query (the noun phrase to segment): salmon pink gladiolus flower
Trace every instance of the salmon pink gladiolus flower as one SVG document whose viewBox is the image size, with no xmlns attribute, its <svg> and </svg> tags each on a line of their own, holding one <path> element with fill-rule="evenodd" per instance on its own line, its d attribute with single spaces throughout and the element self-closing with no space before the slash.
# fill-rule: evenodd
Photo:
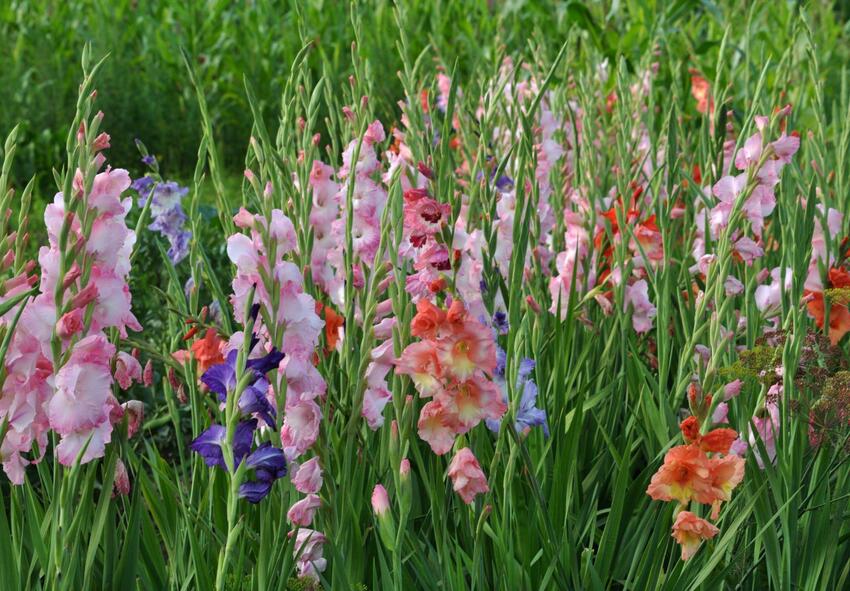
<svg viewBox="0 0 850 591">
<path fill-rule="evenodd" d="M 449 337 L 440 341 L 437 348 L 437 354 L 441 366 L 459 380 L 465 380 L 470 378 L 477 368 L 492 373 L 496 366 L 496 351 L 491 332 L 477 321 L 467 321 Z"/>
<path fill-rule="evenodd" d="M 469 448 L 463 448 L 456 453 L 449 466 L 448 475 L 452 479 L 454 491 L 458 493 L 466 504 L 471 504 L 476 495 L 485 493 L 489 491 L 487 480 L 477 460 Z"/>
<path fill-rule="evenodd" d="M 427 340 L 421 342 L 413 343 L 406 348 L 396 363 L 395 373 L 410 376 L 419 394 L 424 397 L 429 397 L 440 387 L 441 367 L 437 357 L 437 352 L 433 344 Z"/>
<path fill-rule="evenodd" d="M 681 511 L 677 516 L 672 528 L 672 535 L 681 546 L 682 555 L 681 553 L 682 560 L 687 560 L 695 554 L 699 547 L 700 543 L 704 540 L 713 538 L 719 531 L 717 527 L 705 520 L 688 511 Z"/>
<path fill-rule="evenodd" d="M 708 459 L 704 452 L 696 445 L 684 445 L 671 448 L 665 456 L 663 465 L 653 476 L 646 493 L 656 500 L 670 501 L 674 499 L 683 504 L 695 499 L 700 502 L 711 502 L 713 499 L 710 467 Z"/>
<path fill-rule="evenodd" d="M 450 450 L 454 442 L 456 434 L 455 427 L 457 421 L 439 400 L 434 400 L 427 403 L 421 410 L 417 427 L 419 436 L 431 446 L 433 452 L 438 455 L 443 455 Z"/>
</svg>

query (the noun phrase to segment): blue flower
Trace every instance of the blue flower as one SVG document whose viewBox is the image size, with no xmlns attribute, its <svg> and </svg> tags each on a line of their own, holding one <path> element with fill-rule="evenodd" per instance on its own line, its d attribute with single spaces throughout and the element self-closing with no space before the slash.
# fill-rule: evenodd
<svg viewBox="0 0 850 591">
<path fill-rule="evenodd" d="M 226 470 L 222 449 L 226 441 L 226 428 L 215 423 L 193 440 L 189 447 L 204 458 L 206 465 L 211 467 L 216 466 Z M 238 465 L 249 452 L 252 446 L 253 434 L 258 422 L 255 419 L 239 422 L 235 431 L 233 445 L 233 454 L 234 460 Z"/>
<path fill-rule="evenodd" d="M 502 311 L 497 311 L 493 316 L 492 325 L 499 335 L 503 335 L 508 334 L 509 330 L 509 322 L 506 313 Z"/>
<path fill-rule="evenodd" d="M 514 427 L 517 432 L 524 432 L 530 428 L 538 426 L 543 427 L 544 436 L 549 437 L 549 431 L 546 412 L 536 406 L 538 394 L 538 389 L 536 384 L 530 376 L 536 365 L 535 361 L 529 358 L 525 358 L 520 361 L 517 378 L 516 391 L 522 392 L 515 420 Z M 497 345 L 497 366 L 494 372 L 494 381 L 502 388 L 503 400 L 508 405 L 507 391 L 505 378 L 506 362 L 506 352 Z M 486 419 L 486 425 L 491 431 L 498 432 L 502 420 Z"/>
<path fill-rule="evenodd" d="M 244 498 L 255 505 L 268 495 L 275 480 L 283 477 L 287 473 L 285 456 L 282 450 L 268 443 L 264 443 L 251 454 L 246 461 L 246 466 L 253 470 L 255 479 L 241 484 L 239 490 L 239 497 Z"/>
<path fill-rule="evenodd" d="M 277 367 L 285 355 L 274 348 L 270 353 L 262 357 L 248 360 L 245 367 L 252 375 L 252 379 L 241 394 L 238 405 L 243 414 L 257 413 L 271 428 L 275 426 L 275 412 L 268 400 L 266 394 L 270 385 L 264 376 L 272 369 Z M 238 351 L 234 350 L 229 352 L 225 362 L 211 366 L 201 377 L 201 381 L 213 392 L 218 395 L 219 402 L 226 402 L 227 394 L 235 388 L 237 383 L 236 372 L 236 362 L 238 355 Z"/>
<path fill-rule="evenodd" d="M 498 190 L 503 193 L 507 193 L 511 191 L 514 187 L 514 180 L 506 175 L 502 175 L 495 180 L 495 185 Z M 495 170 L 494 173 L 495 176 Z"/>
<path fill-rule="evenodd" d="M 188 192 L 188 187 L 181 187 L 178 183 L 171 181 L 157 183 L 154 189 L 155 181 L 153 177 L 147 175 L 134 181 L 131 187 L 139 193 L 138 205 L 144 208 L 150 198 L 150 210 L 152 221 L 148 228 L 159 233 L 169 240 L 168 258 L 176 265 L 188 255 L 189 245 L 192 236 L 191 232 L 184 228 L 187 217 L 181 206 L 181 200 Z"/>
</svg>

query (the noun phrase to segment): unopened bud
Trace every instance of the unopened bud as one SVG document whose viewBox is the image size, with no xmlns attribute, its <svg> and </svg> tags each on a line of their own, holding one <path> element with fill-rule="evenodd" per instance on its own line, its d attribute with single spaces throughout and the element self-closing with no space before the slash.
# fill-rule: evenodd
<svg viewBox="0 0 850 591">
<path fill-rule="evenodd" d="M 389 510 L 389 501 L 388 494 L 384 486 L 380 484 L 377 484 L 374 489 L 371 498 L 371 503 L 375 514 L 379 517 L 383 517 Z"/>
<path fill-rule="evenodd" d="M 143 385 L 147 387 L 151 387 L 153 380 L 153 370 L 152 361 L 149 359 L 145 365 L 143 371 Z"/>
<path fill-rule="evenodd" d="M 13 265 L 15 258 L 15 252 L 9 249 L 3 257 L 2 261 L 2 265 L 0 265 L 4 271 L 8 269 Z"/>
<path fill-rule="evenodd" d="M 64 314 L 57 323 L 55 328 L 57 336 L 63 340 L 68 339 L 79 332 L 83 329 L 83 317 L 82 312 L 78 307 Z"/>
<path fill-rule="evenodd" d="M 110 136 L 105 132 L 98 135 L 94 141 L 92 147 L 94 151 L 100 151 L 106 149 L 110 147 Z"/>
<path fill-rule="evenodd" d="M 75 295 L 71 302 L 71 309 L 83 308 L 96 299 L 98 295 L 98 291 L 95 283 L 91 283 Z"/>
<path fill-rule="evenodd" d="M 70 286 L 74 284 L 81 275 L 81 271 L 78 265 L 75 264 L 71 269 L 67 271 L 63 279 L 62 286 L 63 290 L 67 290 Z"/>
</svg>

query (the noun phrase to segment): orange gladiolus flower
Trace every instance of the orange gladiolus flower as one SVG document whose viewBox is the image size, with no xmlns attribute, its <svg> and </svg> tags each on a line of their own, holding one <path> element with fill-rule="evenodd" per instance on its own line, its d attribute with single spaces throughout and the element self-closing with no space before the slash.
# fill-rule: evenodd
<svg viewBox="0 0 850 591">
<path fill-rule="evenodd" d="M 682 560 L 687 560 L 695 554 L 700 545 L 703 540 L 713 538 L 719 531 L 717 527 L 705 520 L 688 511 L 681 511 L 677 516 L 672 528 L 672 535 L 681 546 L 682 555 L 681 553 Z"/>
<path fill-rule="evenodd" d="M 417 314 L 415 315 L 411 324 L 411 335 L 425 339 L 434 338 L 439 328 L 444 322 L 446 318 L 445 312 L 426 299 L 422 298 L 417 303 Z"/>
<path fill-rule="evenodd" d="M 738 433 L 735 430 L 727 428 L 720 428 L 711 431 L 699 439 L 700 447 L 705 451 L 715 453 L 728 454 L 731 446 L 738 437 Z"/>
<path fill-rule="evenodd" d="M 705 503 L 711 503 L 716 498 L 712 491 L 712 484 L 709 460 L 705 453 L 696 445 L 682 445 L 670 449 L 665 456 L 663 465 L 653 476 L 646 492 L 652 499 L 667 501 L 676 500 L 683 504 L 694 500 Z"/>
<path fill-rule="evenodd" d="M 330 306 L 323 306 L 325 325 L 326 353 L 334 350 L 339 340 L 339 328 L 344 327 L 344 318 L 338 314 Z"/>
<path fill-rule="evenodd" d="M 680 429 L 686 442 L 690 443 L 696 441 L 700 438 L 700 427 L 698 419 L 694 416 L 688 416 L 680 425 Z"/>
<path fill-rule="evenodd" d="M 731 500 L 731 495 L 734 488 L 743 480 L 745 469 L 745 463 L 744 459 L 735 455 L 727 455 L 721 458 L 713 458 L 709 460 L 710 475 L 711 479 L 712 493 L 715 497 L 712 503 L 712 519 L 718 519 L 720 508 L 722 502 Z"/>
<path fill-rule="evenodd" d="M 711 96 L 711 89 L 710 84 L 707 79 L 702 76 L 696 69 L 690 69 L 689 72 L 691 76 L 691 94 L 697 102 L 697 111 L 703 114 L 714 111 L 714 102 Z"/>
<path fill-rule="evenodd" d="M 845 304 L 831 303 L 829 313 L 829 337 L 832 344 L 836 345 L 850 329 L 850 311 Z M 823 293 L 817 292 L 807 292 L 810 298 L 807 304 L 808 311 L 814 318 L 817 326 L 822 329 L 824 325 L 826 308 Z M 828 279 L 831 287 L 840 289 L 845 288 L 850 288 L 850 274 L 843 269 L 831 268 L 828 275 Z"/>
<path fill-rule="evenodd" d="M 191 346 L 191 351 L 198 365 L 198 371 L 201 375 L 211 366 L 225 362 L 222 352 L 222 347 L 224 343 L 213 328 L 209 328 L 206 332 L 204 338 L 195 341 Z"/>
</svg>

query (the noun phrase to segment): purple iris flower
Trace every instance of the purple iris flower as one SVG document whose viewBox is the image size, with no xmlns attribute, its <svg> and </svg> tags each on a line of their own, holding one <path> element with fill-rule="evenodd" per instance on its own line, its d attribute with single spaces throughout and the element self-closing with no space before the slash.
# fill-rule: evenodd
<svg viewBox="0 0 850 591">
<path fill-rule="evenodd" d="M 275 424 L 275 413 L 266 396 L 269 384 L 264 376 L 272 369 L 277 367 L 285 355 L 275 349 L 263 357 L 247 360 L 246 369 L 253 373 L 253 378 L 241 395 L 238 404 L 241 411 L 245 414 L 257 413 L 272 428 Z M 211 366 L 201 377 L 201 381 L 213 392 L 217 394 L 220 402 L 225 402 L 228 392 L 236 388 L 236 362 L 239 351 L 233 350 L 228 355 L 225 362 Z"/>
<path fill-rule="evenodd" d="M 176 265 L 188 255 L 191 232 L 184 228 L 187 217 L 181 206 L 181 200 L 188 192 L 188 187 L 181 187 L 178 183 L 171 181 L 157 183 L 154 189 L 155 180 L 152 176 L 147 175 L 134 181 L 131 187 L 139 193 L 138 204 L 144 208 L 149 198 L 151 200 L 150 207 L 152 222 L 148 228 L 159 233 L 168 239 L 170 247 L 167 254 L 172 263 Z"/>
<path fill-rule="evenodd" d="M 226 470 L 222 449 L 226 442 L 226 428 L 221 425 L 214 424 L 193 440 L 189 447 L 204 458 L 206 465 L 211 467 L 216 466 Z M 255 431 L 258 422 L 254 419 L 240 422 L 235 431 L 233 445 L 233 453 L 234 461 L 238 464 L 250 451 L 252 444 L 254 429 Z"/>
<path fill-rule="evenodd" d="M 285 456 L 282 450 L 265 442 L 247 457 L 246 466 L 253 471 L 255 479 L 241 484 L 239 490 L 239 496 L 254 504 L 258 503 L 268 495 L 275 480 L 283 477 L 287 473 Z"/>
<path fill-rule="evenodd" d="M 516 389 L 522 393 L 515 420 L 514 427 L 517 432 L 523 432 L 533 427 L 538 426 L 542 427 L 545 437 L 549 436 L 546 411 L 537 407 L 538 388 L 530 375 L 535 367 L 536 363 L 533 359 L 525 358 L 520 361 L 518 371 Z M 504 403 L 508 403 L 505 375 L 506 357 L 505 351 L 497 345 L 497 366 L 494 372 L 494 380 L 501 388 Z M 486 419 L 485 423 L 491 431 L 498 432 L 502 420 Z"/>
<path fill-rule="evenodd" d="M 503 335 L 508 334 L 509 330 L 509 324 L 506 313 L 501 311 L 497 311 L 493 316 L 493 328 L 497 331 L 499 335 Z"/>
<path fill-rule="evenodd" d="M 510 192 L 514 187 L 514 180 L 504 174 L 496 179 L 495 184 L 496 187 L 500 192 L 505 193 Z"/>
<path fill-rule="evenodd" d="M 134 190 L 140 195 L 139 203 L 140 207 L 144 207 L 144 204 L 148 196 L 155 181 L 151 176 L 144 176 L 133 181 L 130 188 Z"/>
<path fill-rule="evenodd" d="M 156 162 L 156 158 L 152 155 L 146 155 L 141 158 L 141 162 L 147 166 L 151 167 L 155 166 Z"/>
</svg>

